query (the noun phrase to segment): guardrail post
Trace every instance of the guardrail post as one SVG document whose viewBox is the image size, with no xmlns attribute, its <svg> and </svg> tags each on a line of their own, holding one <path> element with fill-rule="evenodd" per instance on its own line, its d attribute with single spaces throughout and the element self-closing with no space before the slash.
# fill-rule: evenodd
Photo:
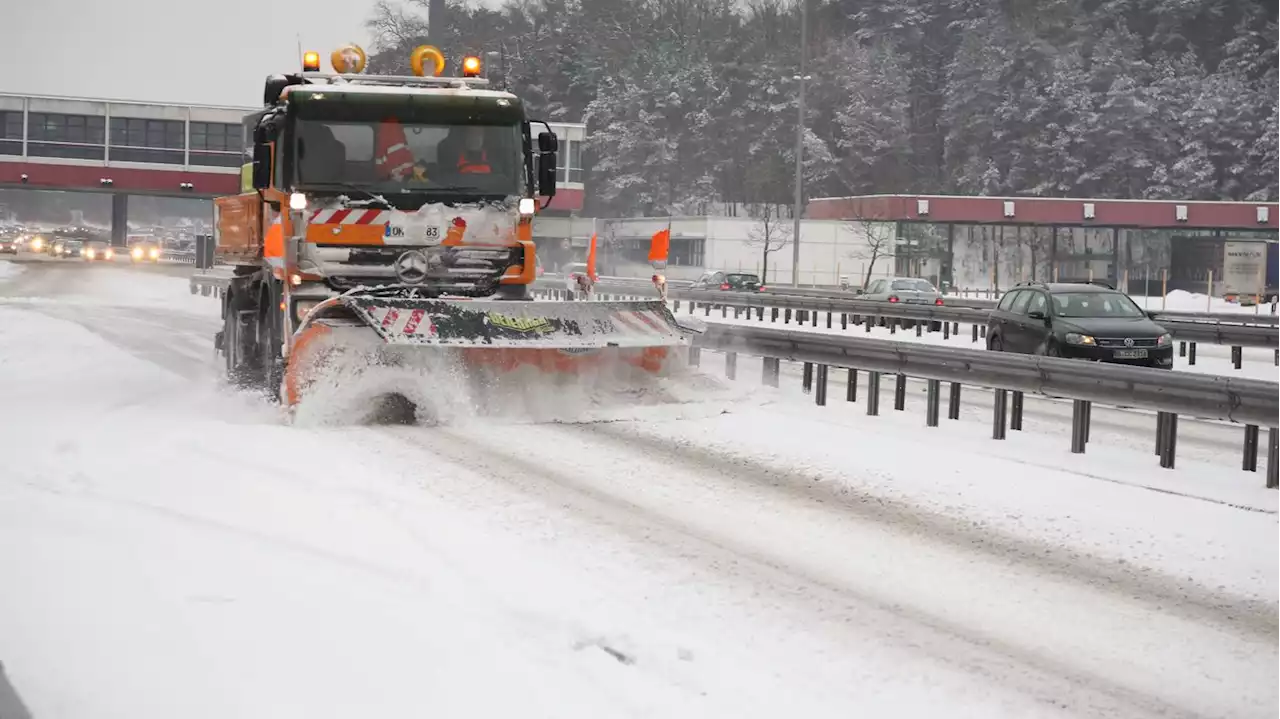
<svg viewBox="0 0 1280 719">
<path fill-rule="evenodd" d="M 700 348 L 692 345 L 689 349 L 688 358 L 688 365 L 695 367 L 700 366 Z"/>
<path fill-rule="evenodd" d="M 980 335 L 982 339 L 985 339 L 987 335 L 987 325 L 980 325 L 979 327 L 980 331 Z"/>
<path fill-rule="evenodd" d="M 784 314 L 784 324 L 789 324 L 791 320 L 792 314 L 792 308 L 786 308 Z"/>
<path fill-rule="evenodd" d="M 916 334 L 917 337 L 921 337 L 923 332 L 923 326 L 921 323 L 917 322 L 915 326 Z"/>
<path fill-rule="evenodd" d="M 673 312 L 678 313 L 680 309 L 680 299 L 675 299 L 673 305 Z"/>
<path fill-rule="evenodd" d="M 695 313 L 697 304 L 695 301 L 690 300 L 688 308 L 691 315 Z"/>
<path fill-rule="evenodd" d="M 812 389 L 813 379 L 813 374 L 814 366 L 812 362 L 803 362 L 802 389 L 805 394 L 810 393 Z"/>
<path fill-rule="evenodd" d="M 776 323 L 778 319 L 779 315 L 779 307 L 771 307 L 771 322 Z"/>
<path fill-rule="evenodd" d="M 818 406 L 825 406 L 827 402 L 827 391 L 828 369 L 828 365 L 818 365 L 816 381 L 815 401 Z"/>
<path fill-rule="evenodd" d="M 1163 426 L 1164 434 L 1160 457 L 1160 467 L 1174 470 L 1176 462 L 1177 429 L 1178 417 L 1177 413 L 1166 413 L 1166 419 Z"/>
<path fill-rule="evenodd" d="M 1187 341 L 1179 341 L 1179 345 L 1178 354 L 1179 357 L 1187 357 Z"/>
<path fill-rule="evenodd" d="M 818 326 L 818 318 L 819 312 L 815 310 L 810 311 L 811 321 L 811 326 L 816 327 Z"/>
<path fill-rule="evenodd" d="M 897 374 L 895 379 L 894 402 L 894 410 L 901 411 L 905 409 L 905 403 L 907 376 L 902 374 Z"/>
<path fill-rule="evenodd" d="M 846 395 L 846 401 L 855 403 L 857 395 L 857 378 L 858 370 L 854 368 L 849 368 L 848 373 Z"/>
<path fill-rule="evenodd" d="M 1280 367 L 1280 349 L 1276 349 L 1274 352 L 1274 366 Z"/>
<path fill-rule="evenodd" d="M 1256 472 L 1257 468 L 1259 435 L 1259 427 L 1256 425 L 1245 425 L 1242 470 L 1245 471 Z"/>
<path fill-rule="evenodd" d="M 992 437 L 996 440 L 1004 440 L 1006 437 L 1008 394 L 1008 390 L 1002 389 L 996 389 L 993 393 L 993 432 Z"/>
<path fill-rule="evenodd" d="M 725 370 L 726 378 L 730 380 L 736 380 L 737 357 L 737 353 L 733 352 L 725 352 Z"/>
<path fill-rule="evenodd" d="M 898 322 L 897 318 L 891 318 L 889 322 L 889 327 L 891 335 L 896 333 L 898 326 Z"/>
<path fill-rule="evenodd" d="M 1188 364 L 1192 366 L 1196 365 L 1196 355 L 1197 343 L 1193 341 L 1189 343 L 1189 347 Z"/>
<path fill-rule="evenodd" d="M 832 312 L 828 311 L 826 314 L 826 328 L 831 329 L 833 324 L 832 319 Z"/>
<path fill-rule="evenodd" d="M 927 383 L 926 424 L 929 427 L 937 427 L 939 423 L 940 389 L 940 381 L 935 379 L 929 379 Z"/>
<path fill-rule="evenodd" d="M 703 307 L 704 309 L 704 316 L 709 317 L 712 308 L 712 304 L 708 303 L 704 303 Z"/>
<path fill-rule="evenodd" d="M 721 306 L 722 312 L 722 318 L 727 318 L 728 307 L 727 305 L 723 305 Z"/>
<path fill-rule="evenodd" d="M 880 380 L 880 373 L 873 371 L 868 372 L 867 399 L 867 416 L 875 416 L 879 414 Z"/>
<path fill-rule="evenodd" d="M 873 323 L 868 316 L 864 321 L 863 325 L 865 333 L 871 333 L 872 331 Z"/>
<path fill-rule="evenodd" d="M 734 315 L 735 319 L 739 319 L 740 317 L 741 308 L 735 305 L 734 310 Z"/>
<path fill-rule="evenodd" d="M 1010 430 L 1021 431 L 1023 427 L 1024 393 L 1021 391 L 1013 391 L 1010 421 Z"/>
<path fill-rule="evenodd" d="M 1242 368 L 1242 347 L 1238 346 L 1231 346 L 1231 357 L 1234 369 L 1239 370 Z"/>
<path fill-rule="evenodd" d="M 1280 441 L 1278 441 L 1278 432 L 1276 427 L 1269 428 L 1268 439 L 1267 479 L 1266 487 L 1272 489 L 1280 487 Z"/>
<path fill-rule="evenodd" d="M 978 335 L 979 330 L 978 329 L 978 325 L 971 325 L 972 329 L 972 342 L 977 343 L 979 338 Z"/>
<path fill-rule="evenodd" d="M 951 332 L 954 336 L 959 334 L 959 322 L 953 322 Z"/>
<path fill-rule="evenodd" d="M 841 316 L 841 326 L 842 330 L 848 330 L 848 313 L 843 313 L 842 311 Z"/>
<path fill-rule="evenodd" d="M 1071 452 L 1078 454 L 1085 453 L 1088 433 L 1090 403 L 1082 400 L 1073 400 L 1072 415 Z"/>
<path fill-rule="evenodd" d="M 944 340 L 950 339 L 951 334 L 950 330 L 951 328 L 951 323 L 947 322 L 943 322 L 943 332 Z"/>
<path fill-rule="evenodd" d="M 958 420 L 960 413 L 961 384 L 957 382 L 951 382 L 949 387 L 948 410 L 948 420 Z"/>
<path fill-rule="evenodd" d="M 1157 456 L 1161 455 L 1165 436 L 1164 431 L 1164 427 L 1166 419 L 1166 413 L 1162 412 L 1157 412 L 1156 443 L 1154 452 Z"/>
<path fill-rule="evenodd" d="M 779 387 L 780 360 L 778 358 L 766 357 L 762 363 L 762 383 L 769 387 Z"/>
</svg>

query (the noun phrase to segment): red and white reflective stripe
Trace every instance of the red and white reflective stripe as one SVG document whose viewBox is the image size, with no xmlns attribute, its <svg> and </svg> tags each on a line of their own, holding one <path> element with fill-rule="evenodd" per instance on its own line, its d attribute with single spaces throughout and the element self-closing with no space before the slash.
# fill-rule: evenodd
<svg viewBox="0 0 1280 719">
<path fill-rule="evenodd" d="M 407 335 L 410 335 L 415 333 L 422 320 L 425 315 L 425 311 L 421 309 L 416 309 L 411 312 L 409 319 L 404 328 L 403 333 Z"/>
<path fill-rule="evenodd" d="M 637 331 L 642 334 L 661 335 L 670 334 L 671 330 L 667 327 L 665 322 L 652 311 L 630 311 L 626 312 L 619 312 L 613 316 L 626 328 Z"/>
<path fill-rule="evenodd" d="M 378 224 L 385 225 L 390 220 L 391 212 L 383 210 L 322 209 L 311 213 L 310 224 L 327 225 L 339 224 L 356 225 L 369 225 Z"/>
<path fill-rule="evenodd" d="M 385 332 L 392 335 L 436 334 L 434 325 L 427 321 L 424 328 L 423 322 L 426 317 L 426 311 L 422 309 L 415 309 L 406 313 L 395 308 L 375 307 L 368 311 L 370 319 L 377 324 Z"/>
</svg>

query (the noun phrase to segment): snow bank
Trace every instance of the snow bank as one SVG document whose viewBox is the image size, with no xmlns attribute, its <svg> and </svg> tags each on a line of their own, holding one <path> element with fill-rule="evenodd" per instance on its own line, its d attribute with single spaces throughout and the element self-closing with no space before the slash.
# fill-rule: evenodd
<svg viewBox="0 0 1280 719">
<path fill-rule="evenodd" d="M 20 274 L 25 269 L 19 264 L 7 261 L 0 260 L 0 281 L 13 278 Z"/>
</svg>

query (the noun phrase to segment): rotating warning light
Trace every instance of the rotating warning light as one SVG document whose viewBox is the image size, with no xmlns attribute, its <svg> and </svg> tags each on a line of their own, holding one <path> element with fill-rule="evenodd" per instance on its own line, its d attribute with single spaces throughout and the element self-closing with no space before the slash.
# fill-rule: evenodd
<svg viewBox="0 0 1280 719">
<path fill-rule="evenodd" d="M 358 74 L 364 71 L 367 61 L 367 55 L 360 46 L 350 43 L 334 51 L 331 55 L 331 63 L 335 71 L 340 74 Z"/>
<path fill-rule="evenodd" d="M 318 52 L 312 51 L 306 51 L 303 56 L 303 72 L 318 72 L 320 69 L 320 56 Z"/>
<path fill-rule="evenodd" d="M 438 48 L 428 45 L 416 47 L 412 52 L 410 58 L 411 69 L 416 76 L 426 76 L 429 69 L 432 76 L 440 76 L 444 69 L 446 62 L 442 53 Z"/>
<path fill-rule="evenodd" d="M 462 77 L 478 77 L 481 72 L 481 62 L 479 57 L 475 56 L 465 56 L 462 62 Z"/>
</svg>

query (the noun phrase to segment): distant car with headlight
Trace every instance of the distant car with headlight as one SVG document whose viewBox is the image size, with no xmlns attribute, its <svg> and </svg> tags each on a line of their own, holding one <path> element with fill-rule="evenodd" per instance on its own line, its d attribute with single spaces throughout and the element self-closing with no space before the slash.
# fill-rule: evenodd
<svg viewBox="0 0 1280 719">
<path fill-rule="evenodd" d="M 10 238 L 0 239 L 0 254 L 11 254 L 16 255 L 18 254 L 22 243 L 21 238 L 15 238 Z"/>
<path fill-rule="evenodd" d="M 66 258 L 81 257 L 83 248 L 85 243 L 80 240 L 66 239 L 68 240 L 60 240 L 54 243 L 54 250 L 53 255 L 57 258 Z"/>
<path fill-rule="evenodd" d="M 130 258 L 132 263 L 146 262 L 155 263 L 159 261 L 161 253 L 161 249 L 158 243 L 146 240 L 133 242 L 130 247 Z"/>
<path fill-rule="evenodd" d="M 114 259 L 114 250 L 106 241 L 90 241 L 84 244 L 82 251 L 82 256 L 86 262 L 101 261 L 110 261 Z"/>
</svg>

